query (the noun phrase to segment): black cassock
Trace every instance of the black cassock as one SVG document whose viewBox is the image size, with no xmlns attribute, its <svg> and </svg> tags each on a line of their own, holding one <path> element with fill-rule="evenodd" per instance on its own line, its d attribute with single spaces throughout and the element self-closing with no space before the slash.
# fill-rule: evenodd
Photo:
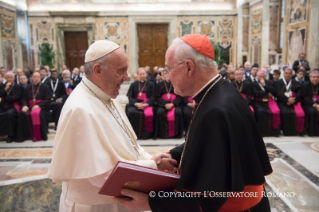
<svg viewBox="0 0 319 212">
<path fill-rule="evenodd" d="M 269 160 L 264 143 L 252 112 L 245 101 L 237 90 L 231 85 L 223 80 L 219 80 L 211 90 L 204 96 L 208 89 L 214 82 L 211 83 L 194 98 L 195 102 L 200 104 L 195 109 L 196 112 L 189 129 L 189 133 L 185 143 L 171 150 L 172 157 L 182 164 L 180 171 L 181 176 L 175 188 L 176 191 L 182 191 L 181 195 L 186 193 L 183 191 L 199 192 L 202 194 L 200 197 L 192 198 L 175 197 L 161 198 L 157 196 L 153 198 L 149 198 L 150 205 L 153 212 L 163 211 L 168 212 L 173 211 L 194 212 L 201 211 L 206 212 L 218 211 L 225 203 L 228 197 L 209 198 L 204 192 L 225 192 L 229 191 L 238 192 L 244 191 L 246 186 L 262 186 L 265 182 L 265 175 L 272 173 L 272 169 Z M 266 196 L 249 211 L 267 212 L 271 210 Z M 183 150 L 184 150 L 183 158 L 182 162 L 180 161 Z"/>
<path fill-rule="evenodd" d="M 5 90 L 6 84 L 0 84 L 0 99 L 1 97 L 0 106 L 0 136 L 7 136 L 13 137 L 14 140 L 16 135 L 17 121 L 18 115 L 20 108 L 20 101 L 22 94 L 22 89 L 18 84 L 14 84 L 13 87 L 11 86 L 8 91 Z"/>
<path fill-rule="evenodd" d="M 66 101 L 67 97 L 66 91 L 65 84 L 60 80 L 53 82 L 51 78 L 50 81 L 46 82 L 49 87 L 52 94 L 50 103 L 49 107 L 52 112 L 52 118 L 55 123 L 55 128 L 57 128 L 57 126 L 61 111 L 65 101 Z M 62 102 L 56 102 L 57 99 L 61 98 L 62 98 Z M 57 85 L 55 84 L 58 83 Z M 52 85 L 51 83 L 52 81 Z"/>
<path fill-rule="evenodd" d="M 280 112 L 278 108 L 277 104 L 273 98 L 268 96 L 270 92 L 273 96 L 275 94 L 275 90 L 272 85 L 272 84 L 269 80 L 265 80 L 265 86 L 262 87 L 260 83 L 258 82 L 253 82 L 252 85 L 252 90 L 254 98 L 254 112 L 257 123 L 262 136 L 278 136 L 280 132 L 279 126 L 280 124 Z M 272 112 L 273 108 L 272 106 L 271 108 L 269 104 L 274 104 L 277 110 L 273 111 Z M 275 120 L 276 124 L 273 124 Z"/>
<path fill-rule="evenodd" d="M 247 81 L 249 80 L 245 80 L 241 82 L 239 82 L 235 81 L 231 83 L 242 95 L 243 97 L 250 106 L 252 102 L 252 95 L 251 86 L 251 82 Z"/>
<path fill-rule="evenodd" d="M 40 132 L 42 141 L 48 139 L 47 135 L 48 131 L 48 123 L 51 121 L 52 117 L 49 107 L 50 101 L 52 94 L 48 85 L 42 83 L 35 86 L 32 90 L 32 84 L 28 85 L 28 87 L 24 90 L 22 99 L 21 104 L 22 109 L 24 105 L 29 107 L 29 111 L 26 113 L 21 110 L 19 114 L 18 125 L 17 137 L 16 141 L 21 142 L 30 139 L 34 140 L 34 127 L 30 113 L 32 108 L 30 106 L 30 100 L 33 101 L 33 89 L 36 96 L 36 100 L 43 101 L 40 103 L 35 103 L 41 108 L 40 115 Z M 39 85 L 40 87 L 38 92 L 36 95 Z"/>
<path fill-rule="evenodd" d="M 313 105 L 316 104 L 314 103 L 319 104 L 319 85 L 318 83 L 315 87 L 311 82 L 309 82 L 304 85 L 303 84 L 304 95 L 302 99 L 302 106 L 307 116 L 308 122 L 308 135 L 311 136 L 319 136 L 319 113 Z"/>
<path fill-rule="evenodd" d="M 284 135 L 290 136 L 291 135 L 295 135 L 299 133 L 303 133 L 303 131 L 300 126 L 300 124 L 298 125 L 295 106 L 296 107 L 297 107 L 301 100 L 302 95 L 303 95 L 301 87 L 301 84 L 293 80 L 292 79 L 291 85 L 289 89 L 295 96 L 295 104 L 293 105 L 287 105 L 288 99 L 288 98 L 285 94 L 286 90 L 286 86 L 282 78 L 279 80 L 274 82 L 275 93 L 277 100 L 277 104 L 280 110 L 281 126 Z M 299 130 L 297 130 L 299 125 Z M 286 83 L 289 84 L 289 82 Z"/>
<path fill-rule="evenodd" d="M 153 82 L 149 81 L 141 82 L 137 81 L 132 83 L 128 91 L 127 95 L 129 99 L 129 104 L 127 107 L 126 113 L 135 133 L 139 139 L 145 139 L 152 138 L 154 134 L 155 116 L 155 109 L 154 105 L 155 101 L 154 96 L 154 86 Z M 150 108 L 145 109 L 147 114 L 147 118 L 143 110 L 138 110 L 134 104 L 139 102 L 144 102 L 150 106 Z M 143 98 L 145 94 L 148 101 L 143 101 L 142 96 Z M 150 116 L 153 112 L 153 118 Z M 149 121 L 146 122 L 145 123 L 145 118 Z M 146 125 L 147 122 L 147 127 Z"/>
<path fill-rule="evenodd" d="M 182 110 L 183 112 L 184 128 L 185 132 L 187 131 L 190 124 L 190 120 L 191 122 L 193 108 L 192 108 L 186 105 L 189 103 L 193 103 L 193 101 L 192 97 L 183 97 L 183 106 Z"/>
<path fill-rule="evenodd" d="M 156 120 L 155 137 L 163 138 L 181 137 L 183 134 L 183 125 L 182 102 L 183 104 L 182 98 L 174 93 L 174 88 L 171 83 L 172 82 L 168 83 L 165 81 L 156 84 L 155 97 L 157 101 L 157 106 L 158 106 L 156 114 Z M 165 107 L 166 103 L 173 103 L 174 107 L 171 111 L 167 111 Z M 170 120 L 167 120 L 169 116 Z"/>
</svg>

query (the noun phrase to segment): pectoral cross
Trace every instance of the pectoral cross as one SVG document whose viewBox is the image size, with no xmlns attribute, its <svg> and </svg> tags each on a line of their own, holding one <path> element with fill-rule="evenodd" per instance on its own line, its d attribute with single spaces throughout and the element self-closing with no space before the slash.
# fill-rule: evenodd
<svg viewBox="0 0 319 212">
<path fill-rule="evenodd" d="M 317 100 L 317 99 L 314 95 L 313 100 L 315 103 Z"/>
<path fill-rule="evenodd" d="M 36 102 L 36 99 L 34 97 L 33 101 L 35 105 Z"/>
<path fill-rule="evenodd" d="M 142 94 L 142 92 L 140 92 L 139 95 L 140 97 Z"/>
<path fill-rule="evenodd" d="M 169 100 L 170 98 L 170 94 L 168 92 L 167 96 Z"/>
</svg>

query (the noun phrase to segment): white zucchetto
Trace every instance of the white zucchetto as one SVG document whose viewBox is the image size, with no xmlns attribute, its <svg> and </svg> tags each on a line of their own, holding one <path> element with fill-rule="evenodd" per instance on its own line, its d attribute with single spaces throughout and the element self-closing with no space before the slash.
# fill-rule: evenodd
<svg viewBox="0 0 319 212">
<path fill-rule="evenodd" d="M 121 47 L 119 45 L 111 41 L 107 40 L 97 40 L 90 46 L 86 52 L 85 57 L 85 63 L 93 61 L 102 57 Z"/>
</svg>

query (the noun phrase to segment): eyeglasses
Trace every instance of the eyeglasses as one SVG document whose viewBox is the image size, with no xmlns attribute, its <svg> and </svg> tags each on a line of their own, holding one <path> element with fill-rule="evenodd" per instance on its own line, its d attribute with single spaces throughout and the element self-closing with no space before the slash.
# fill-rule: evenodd
<svg viewBox="0 0 319 212">
<path fill-rule="evenodd" d="M 166 68 L 168 74 L 173 68 L 174 68 L 179 65 L 183 64 L 185 61 L 183 61 L 171 67 L 165 66 Z"/>
</svg>

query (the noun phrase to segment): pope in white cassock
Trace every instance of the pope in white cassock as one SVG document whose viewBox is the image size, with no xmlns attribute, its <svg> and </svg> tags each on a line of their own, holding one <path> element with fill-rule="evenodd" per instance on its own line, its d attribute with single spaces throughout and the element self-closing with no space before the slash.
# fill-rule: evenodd
<svg viewBox="0 0 319 212">
<path fill-rule="evenodd" d="M 136 140 L 136 136 L 123 110 L 120 105 L 115 99 L 119 93 L 120 85 L 127 79 L 128 59 L 124 52 L 118 45 L 113 42 L 104 40 L 100 40 L 95 42 L 90 46 L 85 55 L 85 76 L 82 81 L 71 94 L 65 104 L 61 113 L 55 141 L 52 162 L 47 176 L 55 182 L 62 182 L 62 193 L 60 199 L 60 211 L 67 212 L 107 211 L 114 212 L 128 210 L 118 204 L 109 196 L 103 195 L 99 195 L 98 192 L 108 177 L 114 167 L 118 161 L 124 161 L 156 169 L 173 170 L 174 161 L 164 154 L 160 154 L 153 157 L 137 144 Z"/>
</svg>

